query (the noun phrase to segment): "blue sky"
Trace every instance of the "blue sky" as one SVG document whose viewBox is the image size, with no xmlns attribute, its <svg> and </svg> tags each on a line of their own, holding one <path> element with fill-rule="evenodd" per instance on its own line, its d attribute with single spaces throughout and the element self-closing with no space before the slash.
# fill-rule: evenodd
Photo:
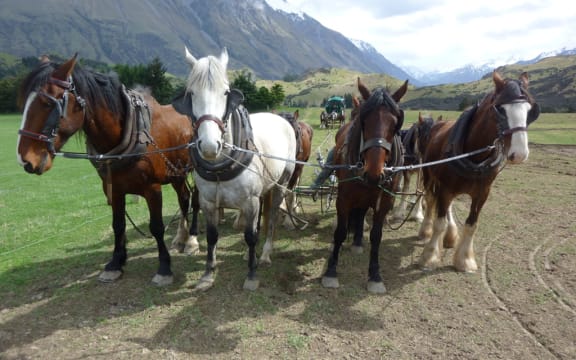
<svg viewBox="0 0 576 360">
<path fill-rule="evenodd" d="M 567 0 L 545 0 L 529 1 L 507 0 L 443 0 L 439 1 L 409 0 L 266 0 L 272 7 L 291 12 L 303 12 L 314 18 L 327 27 L 337 31 L 349 38 L 362 40 L 371 44 L 390 61 L 406 69 L 416 68 L 423 71 L 447 71 L 470 64 L 477 65 L 491 63 L 495 66 L 533 58 L 540 54 L 565 48 L 576 49 L 576 6 Z"/>
</svg>

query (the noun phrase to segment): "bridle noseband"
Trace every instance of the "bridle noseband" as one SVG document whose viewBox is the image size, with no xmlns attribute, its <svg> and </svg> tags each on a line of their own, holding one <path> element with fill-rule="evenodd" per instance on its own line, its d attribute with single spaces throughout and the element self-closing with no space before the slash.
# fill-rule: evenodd
<svg viewBox="0 0 576 360">
<path fill-rule="evenodd" d="M 498 137 L 501 139 L 506 136 L 511 136 L 514 132 L 527 131 L 528 126 L 537 119 L 540 113 L 540 106 L 536 103 L 530 104 L 531 108 L 528 113 L 527 117 L 526 126 L 521 126 L 510 128 L 506 112 L 501 106 L 504 105 L 518 103 L 530 103 L 527 93 L 518 80 L 508 80 L 516 83 L 520 90 L 520 94 L 518 94 L 513 98 L 504 96 L 501 102 L 492 106 L 497 115 Z"/>
<path fill-rule="evenodd" d="M 75 97 L 77 102 L 85 112 L 85 100 L 77 94 L 71 75 L 67 81 L 65 81 L 50 77 L 47 82 L 64 89 L 64 92 L 61 99 L 58 99 L 41 90 L 38 91 L 38 95 L 42 96 L 54 104 L 54 108 L 50 113 L 42 130 L 40 133 L 33 132 L 28 130 L 20 129 L 18 132 L 19 135 L 35 140 L 46 143 L 48 150 L 51 154 L 55 154 L 54 140 L 57 134 L 61 119 L 66 117 L 70 91 Z"/>
</svg>

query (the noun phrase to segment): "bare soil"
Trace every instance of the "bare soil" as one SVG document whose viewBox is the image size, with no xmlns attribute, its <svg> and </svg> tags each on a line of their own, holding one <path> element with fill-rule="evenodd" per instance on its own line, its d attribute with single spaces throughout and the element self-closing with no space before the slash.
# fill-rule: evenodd
<svg viewBox="0 0 576 360">
<path fill-rule="evenodd" d="M 387 293 L 379 296 L 366 293 L 368 251 L 356 256 L 345 247 L 339 266 L 341 288 L 334 290 L 321 288 L 320 281 L 330 247 L 334 212 L 321 213 L 319 203 L 304 198 L 304 217 L 311 222 L 305 230 L 279 231 L 272 265 L 259 267 L 261 286 L 256 292 L 242 291 L 242 284 L 246 269 L 240 235 L 228 226 L 222 228 L 218 251 L 218 275 L 213 289 L 199 294 L 192 289 L 204 269 L 204 255 L 188 257 L 178 254 L 173 255 L 174 285 L 158 289 L 149 283 L 157 265 L 155 245 L 148 238 L 130 241 L 129 258 L 124 277 L 114 284 L 100 284 L 96 277 L 111 252 L 112 236 L 107 237 L 99 249 L 78 247 L 76 256 L 86 256 L 86 268 L 70 270 L 68 277 L 55 279 L 45 271 L 21 293 L 0 294 L 0 359 L 204 359 L 381 359 L 575 359 L 576 353 L 576 147 L 531 145 L 531 158 L 524 164 L 505 168 L 496 181 L 481 215 L 475 243 L 479 271 L 475 274 L 456 273 L 451 265 L 452 249 L 444 250 L 444 266 L 432 272 L 423 272 L 416 266 L 423 246 L 416 238 L 418 225 L 410 221 L 397 230 L 385 229 L 381 251 L 381 266 Z M 469 202 L 463 197 L 455 205 L 458 222 L 463 223 Z M 66 259 L 40 265 L 44 268 L 66 266 Z M 203 250 L 205 237 L 200 238 Z"/>
</svg>

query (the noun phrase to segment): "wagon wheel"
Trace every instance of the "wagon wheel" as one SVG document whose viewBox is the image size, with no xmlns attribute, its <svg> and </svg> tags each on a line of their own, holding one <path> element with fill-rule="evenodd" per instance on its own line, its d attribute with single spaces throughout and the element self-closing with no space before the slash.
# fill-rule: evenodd
<svg viewBox="0 0 576 360">
<path fill-rule="evenodd" d="M 337 193 L 337 180 L 335 175 L 330 175 L 328 186 L 322 188 L 320 193 L 320 197 L 321 213 L 325 213 L 335 208 L 335 204 Z"/>
<path fill-rule="evenodd" d="M 321 115 L 320 116 L 320 123 L 321 121 L 320 128 L 322 129 L 327 128 L 327 115 L 325 111 L 322 111 Z"/>
</svg>

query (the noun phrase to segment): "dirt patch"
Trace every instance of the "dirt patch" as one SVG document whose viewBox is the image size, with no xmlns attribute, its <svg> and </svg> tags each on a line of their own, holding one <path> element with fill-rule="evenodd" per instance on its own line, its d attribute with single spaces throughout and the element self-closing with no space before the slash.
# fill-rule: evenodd
<svg viewBox="0 0 576 360">
<path fill-rule="evenodd" d="M 280 231 L 271 266 L 260 267 L 261 287 L 255 293 L 241 290 L 246 268 L 240 235 L 227 226 L 222 228 L 218 251 L 219 264 L 215 287 L 206 293 L 197 293 L 192 288 L 204 270 L 204 256 L 173 255 L 173 268 L 176 273 L 175 284 L 166 288 L 156 288 L 149 284 L 157 264 L 155 247 L 147 238 L 131 242 L 126 273 L 117 283 L 107 285 L 97 282 L 98 271 L 111 251 L 111 237 L 100 249 L 79 249 L 78 256 L 86 256 L 86 268 L 71 269 L 65 278 L 52 278 L 48 272 L 39 272 L 37 280 L 23 286 L 23 292 L 3 294 L 0 310 L 0 359 L 77 359 L 82 358 L 147 359 L 232 358 L 431 359 L 576 359 L 576 226 L 573 221 L 576 207 L 576 147 L 531 145 L 531 157 L 526 164 L 507 167 L 496 181 L 481 215 L 475 245 L 479 271 L 471 275 L 456 273 L 451 266 L 452 250 L 445 250 L 442 267 L 432 272 L 421 272 L 416 264 L 423 247 L 416 239 L 418 224 L 408 222 L 399 231 L 385 230 L 381 252 L 382 273 L 388 292 L 380 297 L 366 292 L 368 253 L 354 255 L 345 247 L 339 267 L 341 288 L 336 290 L 323 289 L 319 282 L 331 245 L 333 212 L 321 213 L 317 202 L 304 198 L 304 217 L 311 221 L 303 231 Z M 462 223 L 469 204 L 463 197 L 455 205 L 456 218 Z M 48 269 L 66 266 L 66 258 L 41 266 Z"/>
</svg>

